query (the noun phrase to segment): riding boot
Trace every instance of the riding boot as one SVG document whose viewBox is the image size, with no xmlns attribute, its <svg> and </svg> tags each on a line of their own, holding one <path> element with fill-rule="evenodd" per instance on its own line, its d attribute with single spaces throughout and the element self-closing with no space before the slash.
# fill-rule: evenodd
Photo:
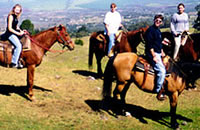
<svg viewBox="0 0 200 130">
<path fill-rule="evenodd" d="M 164 91 L 165 91 L 163 87 L 162 87 L 160 91 L 159 92 L 156 97 L 159 101 L 163 101 L 167 98 L 165 94 L 164 95 Z"/>
</svg>

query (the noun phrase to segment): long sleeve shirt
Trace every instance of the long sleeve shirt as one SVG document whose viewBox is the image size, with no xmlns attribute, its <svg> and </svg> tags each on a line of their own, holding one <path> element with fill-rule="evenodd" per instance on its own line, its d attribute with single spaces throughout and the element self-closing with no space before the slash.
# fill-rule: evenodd
<svg viewBox="0 0 200 130">
<path fill-rule="evenodd" d="M 182 14 L 177 13 L 173 14 L 172 18 L 171 19 L 170 27 L 173 34 L 177 34 L 182 32 L 186 30 L 187 32 L 189 29 L 189 23 L 188 16 L 187 14 L 183 12 Z"/>
<path fill-rule="evenodd" d="M 150 26 L 148 30 L 146 32 L 145 37 L 146 39 L 145 52 L 148 57 L 152 57 L 152 55 L 150 51 L 153 47 L 154 52 L 159 53 L 161 53 L 162 47 L 162 38 L 161 33 L 159 28 L 154 25 L 153 25 L 151 26 Z"/>
</svg>

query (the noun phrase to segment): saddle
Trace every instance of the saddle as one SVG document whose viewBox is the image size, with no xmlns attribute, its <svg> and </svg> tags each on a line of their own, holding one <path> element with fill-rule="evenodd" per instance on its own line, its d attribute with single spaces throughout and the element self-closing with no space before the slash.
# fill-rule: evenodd
<svg viewBox="0 0 200 130">
<path fill-rule="evenodd" d="M 139 58 L 138 56 L 138 59 L 135 65 L 135 68 L 133 68 L 139 71 L 144 72 L 144 79 L 142 85 L 142 87 L 145 83 L 147 76 L 147 74 L 154 75 L 155 75 L 155 72 L 153 68 L 148 62 L 145 58 L 144 56 L 140 56 Z M 168 68 L 167 64 L 165 64 L 167 61 L 164 61 L 166 59 L 163 59 L 163 61 L 164 64 L 167 72 L 166 73 L 166 77 L 170 76 L 170 72 L 168 72 Z"/>
<path fill-rule="evenodd" d="M 2 39 L 1 38 L 0 36 L 0 53 L 1 53 L 3 54 L 2 59 L 3 63 L 0 64 L 4 64 L 2 65 L 9 67 L 8 65 L 10 64 L 9 58 L 7 57 L 12 57 L 12 52 L 14 48 L 14 46 L 9 42 L 11 41 L 7 40 L 6 41 Z M 24 35 L 20 40 L 22 44 L 22 51 L 27 51 L 31 50 L 31 42 L 28 36 L 26 35 Z"/>
<path fill-rule="evenodd" d="M 31 50 L 31 41 L 27 35 L 24 35 L 20 40 L 20 41 L 22 44 L 22 51 L 27 51 Z M 0 36 L 0 51 L 7 50 L 8 51 L 12 51 L 12 50 L 14 47 L 10 42 L 9 40 L 2 40 Z"/>
<path fill-rule="evenodd" d="M 104 43 L 104 51 L 106 51 L 106 43 L 107 45 L 109 40 L 108 35 L 104 35 L 103 33 L 99 33 L 96 38 L 97 40 Z M 115 37 L 115 41 L 120 42 L 121 40 L 122 35 L 123 31 L 124 30 L 117 30 L 119 31 L 115 34 L 116 36 Z"/>
</svg>

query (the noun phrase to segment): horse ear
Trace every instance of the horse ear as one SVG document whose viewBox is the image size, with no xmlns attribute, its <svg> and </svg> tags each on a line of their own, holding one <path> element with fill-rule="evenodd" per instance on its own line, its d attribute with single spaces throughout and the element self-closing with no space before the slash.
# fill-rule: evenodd
<svg viewBox="0 0 200 130">
<path fill-rule="evenodd" d="M 141 28 L 140 27 L 139 32 L 143 32 L 143 28 Z"/>
<path fill-rule="evenodd" d="M 63 26 L 61 23 L 58 27 L 58 30 L 62 30 Z"/>
</svg>

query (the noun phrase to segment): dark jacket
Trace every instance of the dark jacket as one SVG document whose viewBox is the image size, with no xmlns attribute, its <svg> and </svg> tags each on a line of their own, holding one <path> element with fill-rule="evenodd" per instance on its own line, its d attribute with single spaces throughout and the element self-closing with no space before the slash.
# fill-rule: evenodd
<svg viewBox="0 0 200 130">
<path fill-rule="evenodd" d="M 153 47 L 154 51 L 154 52 L 159 53 L 161 53 L 162 45 L 162 39 L 160 29 L 154 25 L 153 25 L 151 26 L 150 26 L 146 32 L 145 37 L 146 42 L 145 47 L 145 53 L 148 59 L 152 60 L 153 58 L 153 57 L 150 51 Z"/>
</svg>

